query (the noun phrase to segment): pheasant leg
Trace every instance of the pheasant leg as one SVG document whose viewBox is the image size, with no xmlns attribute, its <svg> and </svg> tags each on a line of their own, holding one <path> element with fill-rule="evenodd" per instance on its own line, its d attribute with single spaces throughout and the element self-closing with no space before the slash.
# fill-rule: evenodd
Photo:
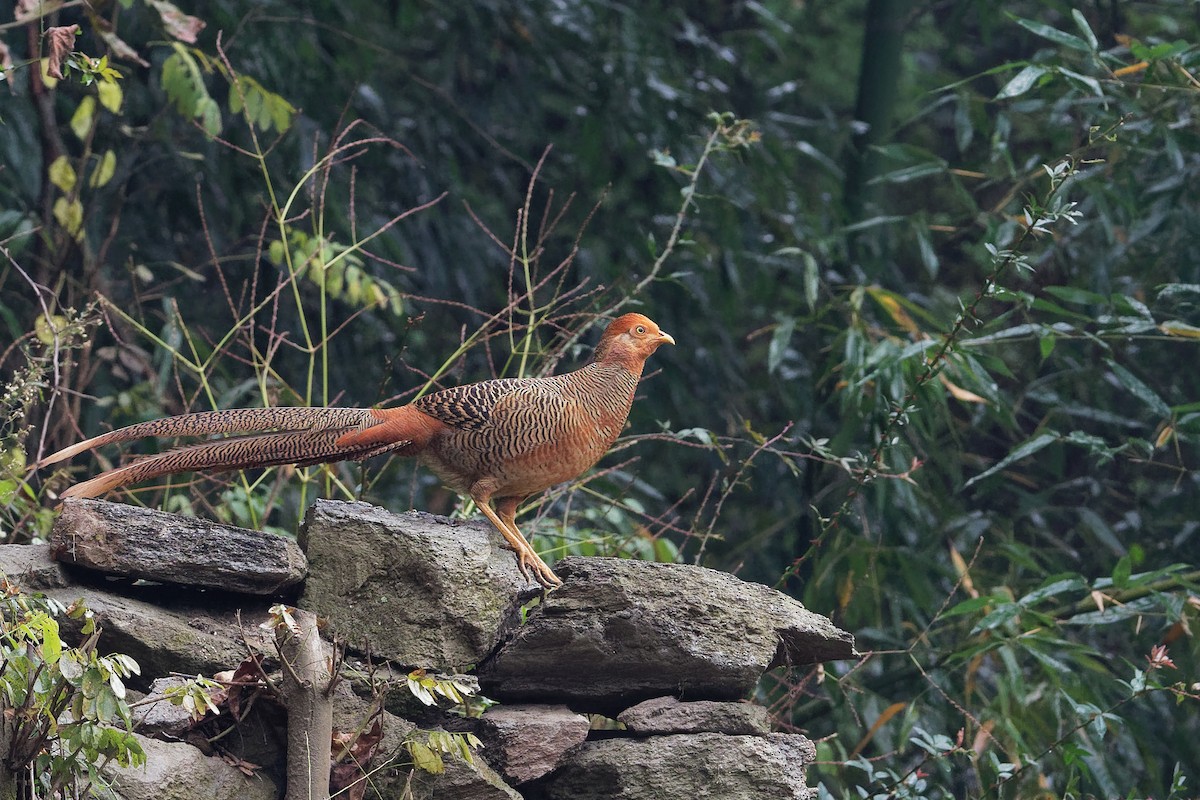
<svg viewBox="0 0 1200 800">
<path fill-rule="evenodd" d="M 519 570 L 524 578 L 530 579 L 529 569 L 533 570 L 533 579 L 547 588 L 559 586 L 562 582 L 537 554 L 517 528 L 514 521 L 515 509 L 520 498 L 503 498 L 499 502 L 502 513 L 492 508 L 490 492 L 471 492 L 472 499 L 516 552 Z"/>
<path fill-rule="evenodd" d="M 495 502 L 495 509 L 499 517 L 506 527 L 510 531 L 522 541 L 528 543 L 527 539 L 521 533 L 515 522 L 515 517 L 517 506 L 527 498 L 525 497 L 505 497 Z M 532 558 L 532 565 L 535 570 L 538 582 L 549 589 L 562 585 L 562 581 L 540 557 L 530 545 L 528 551 Z"/>
</svg>

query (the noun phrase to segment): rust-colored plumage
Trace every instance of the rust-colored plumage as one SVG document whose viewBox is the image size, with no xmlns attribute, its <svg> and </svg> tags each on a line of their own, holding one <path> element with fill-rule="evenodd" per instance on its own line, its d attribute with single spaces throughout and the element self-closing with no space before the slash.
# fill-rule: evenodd
<svg viewBox="0 0 1200 800">
<path fill-rule="evenodd" d="M 130 426 L 72 445 L 40 461 L 39 468 L 104 445 L 153 436 L 206 436 L 216 434 L 247 434 L 208 441 L 145 457 L 67 488 L 62 497 L 96 497 L 110 490 L 167 474 L 200 470 L 227 470 L 287 464 L 305 465 L 346 460 L 360 460 L 386 453 L 418 457 L 452 489 L 471 498 L 516 551 L 523 575 L 532 566 L 536 580 L 549 587 L 561 582 L 530 546 L 515 525 L 515 510 L 524 499 L 585 472 L 603 456 L 623 429 L 646 359 L 661 345 L 675 341 L 643 314 L 626 314 L 613 321 L 600 339 L 592 362 L 575 372 L 551 377 L 490 380 L 435 392 L 399 408 L 382 409 L 290 407 L 228 410 L 185 414 Z"/>
</svg>

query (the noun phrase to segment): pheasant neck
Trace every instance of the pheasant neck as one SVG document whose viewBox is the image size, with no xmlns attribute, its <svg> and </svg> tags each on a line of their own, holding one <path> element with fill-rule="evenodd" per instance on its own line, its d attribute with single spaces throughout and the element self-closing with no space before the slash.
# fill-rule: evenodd
<svg viewBox="0 0 1200 800">
<path fill-rule="evenodd" d="M 623 368 L 633 375 L 635 382 L 640 379 L 645 365 L 646 355 L 628 348 L 613 346 L 603 347 L 606 343 L 602 341 L 595 353 L 593 363 L 599 366 Z"/>
</svg>

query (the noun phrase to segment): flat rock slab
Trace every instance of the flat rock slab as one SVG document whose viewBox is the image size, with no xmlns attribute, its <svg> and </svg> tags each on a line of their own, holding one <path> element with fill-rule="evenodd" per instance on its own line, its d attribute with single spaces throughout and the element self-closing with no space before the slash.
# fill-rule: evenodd
<svg viewBox="0 0 1200 800">
<path fill-rule="evenodd" d="M 41 590 L 64 587 L 70 585 L 70 577 L 62 565 L 53 560 L 50 544 L 2 544 L 0 548 L 0 572 L 8 580 L 23 590 Z"/>
<path fill-rule="evenodd" d="M 478 721 L 477 734 L 484 744 L 483 753 L 491 765 L 510 783 L 517 785 L 542 777 L 555 769 L 568 751 L 586 740 L 590 725 L 588 718 L 561 705 L 500 705 L 489 708 Z"/>
<path fill-rule="evenodd" d="M 815 759 L 815 747 L 806 737 L 794 734 L 771 734 L 765 737 L 704 733 L 650 737 L 645 739 L 614 738 L 587 742 L 568 756 L 559 769 L 526 796 L 547 800 L 660 800 L 664 798 L 688 798 L 692 800 L 808 800 L 814 795 L 807 786 L 805 766 Z"/>
<path fill-rule="evenodd" d="M 395 514 L 369 504 L 318 500 L 309 510 L 299 538 L 309 560 L 309 574 L 300 604 L 327 619 L 331 630 L 351 646 L 404 665 L 453 672 L 478 663 L 493 650 L 524 599 L 535 594 L 518 571 L 513 551 L 507 548 L 501 535 L 485 522 L 464 522 L 419 512 Z"/>
<path fill-rule="evenodd" d="M 51 533 L 55 559 L 103 573 L 181 585 L 268 596 L 276 595 L 304 580 L 307 562 L 297 543 L 285 537 L 124 504 L 87 499 L 67 499 Z"/>
<path fill-rule="evenodd" d="M 415 800 L 523 800 L 523 796 L 513 789 L 476 753 L 469 764 L 458 756 L 448 755 L 443 757 L 445 771 L 437 776 L 418 770 L 401 772 L 401 779 L 392 785 L 380 780 L 372 781 L 379 788 L 379 796 L 385 798 L 411 798 Z"/>
<path fill-rule="evenodd" d="M 180 742 L 165 742 L 134 734 L 147 756 L 145 767 L 120 767 L 111 762 L 101 766 L 101 771 L 111 782 L 118 796 L 124 800 L 244 800 L 276 800 L 280 795 L 280 788 L 263 773 L 250 777 L 220 758 L 207 756 L 192 745 Z"/>
<path fill-rule="evenodd" d="M 190 713 L 182 704 L 176 705 L 164 697 L 167 690 L 180 688 L 185 685 L 188 679 L 181 676 L 165 676 L 153 680 L 142 703 L 136 705 L 131 708 L 131 715 L 137 730 L 141 735 L 170 740 L 180 740 L 191 729 L 193 721 Z"/>
<path fill-rule="evenodd" d="M 654 735 L 684 733 L 715 732 L 730 735 L 750 735 L 765 736 L 770 733 L 770 721 L 767 709 L 757 704 L 713 701 L 684 702 L 672 697 L 661 697 L 645 701 L 622 712 L 617 718 L 631 734 Z"/>
<path fill-rule="evenodd" d="M 131 656 L 139 664 L 141 681 L 148 683 L 154 678 L 177 672 L 192 675 L 200 674 L 210 676 L 219 671 L 236 668 L 247 655 L 247 645 L 263 653 L 274 654 L 269 634 L 257 626 L 268 618 L 269 601 L 263 600 L 260 608 L 244 610 L 239 628 L 237 611 L 220 611 L 184 603 L 167 607 L 86 587 L 46 590 L 46 595 L 68 606 L 80 598 L 92 612 L 102 630 L 99 648 L 104 653 L 116 652 Z M 80 622 L 62 617 L 60 623 L 70 635 L 78 635 Z"/>
<path fill-rule="evenodd" d="M 481 665 L 478 672 L 485 695 L 506 702 L 561 702 L 580 710 L 613 714 L 641 700 L 670 694 L 690 699 L 734 700 L 745 696 L 768 668 L 784 664 L 805 664 L 854 656 L 853 637 L 790 597 L 762 585 L 745 582 L 731 575 L 695 566 L 602 558 L 572 558 L 556 565 L 565 585 L 547 595 L 491 660 Z"/>
</svg>

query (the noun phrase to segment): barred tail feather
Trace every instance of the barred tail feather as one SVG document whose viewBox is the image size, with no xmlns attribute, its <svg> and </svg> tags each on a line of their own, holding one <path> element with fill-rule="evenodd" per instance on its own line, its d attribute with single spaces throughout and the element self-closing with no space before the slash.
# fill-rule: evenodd
<svg viewBox="0 0 1200 800">
<path fill-rule="evenodd" d="M 222 410 L 192 413 L 143 422 L 115 430 L 72 445 L 42 459 L 36 466 L 40 468 L 65 460 L 79 454 L 105 445 L 152 437 L 202 436 L 215 434 L 250 433 L 273 430 L 296 431 L 337 429 L 343 433 L 364 428 L 378 421 L 375 411 L 358 408 L 275 407 Z"/>
<path fill-rule="evenodd" d="M 402 441 L 369 447 L 349 448 L 337 445 L 338 439 L 346 433 L 347 427 L 333 427 L 320 430 L 287 431 L 218 440 L 196 444 L 145 457 L 72 486 L 62 493 L 63 498 L 86 498 L 97 497 L 114 489 L 169 474 L 202 470 L 221 471 L 292 464 L 306 465 L 345 460 L 359 460 L 406 446 L 410 442 Z"/>
</svg>

